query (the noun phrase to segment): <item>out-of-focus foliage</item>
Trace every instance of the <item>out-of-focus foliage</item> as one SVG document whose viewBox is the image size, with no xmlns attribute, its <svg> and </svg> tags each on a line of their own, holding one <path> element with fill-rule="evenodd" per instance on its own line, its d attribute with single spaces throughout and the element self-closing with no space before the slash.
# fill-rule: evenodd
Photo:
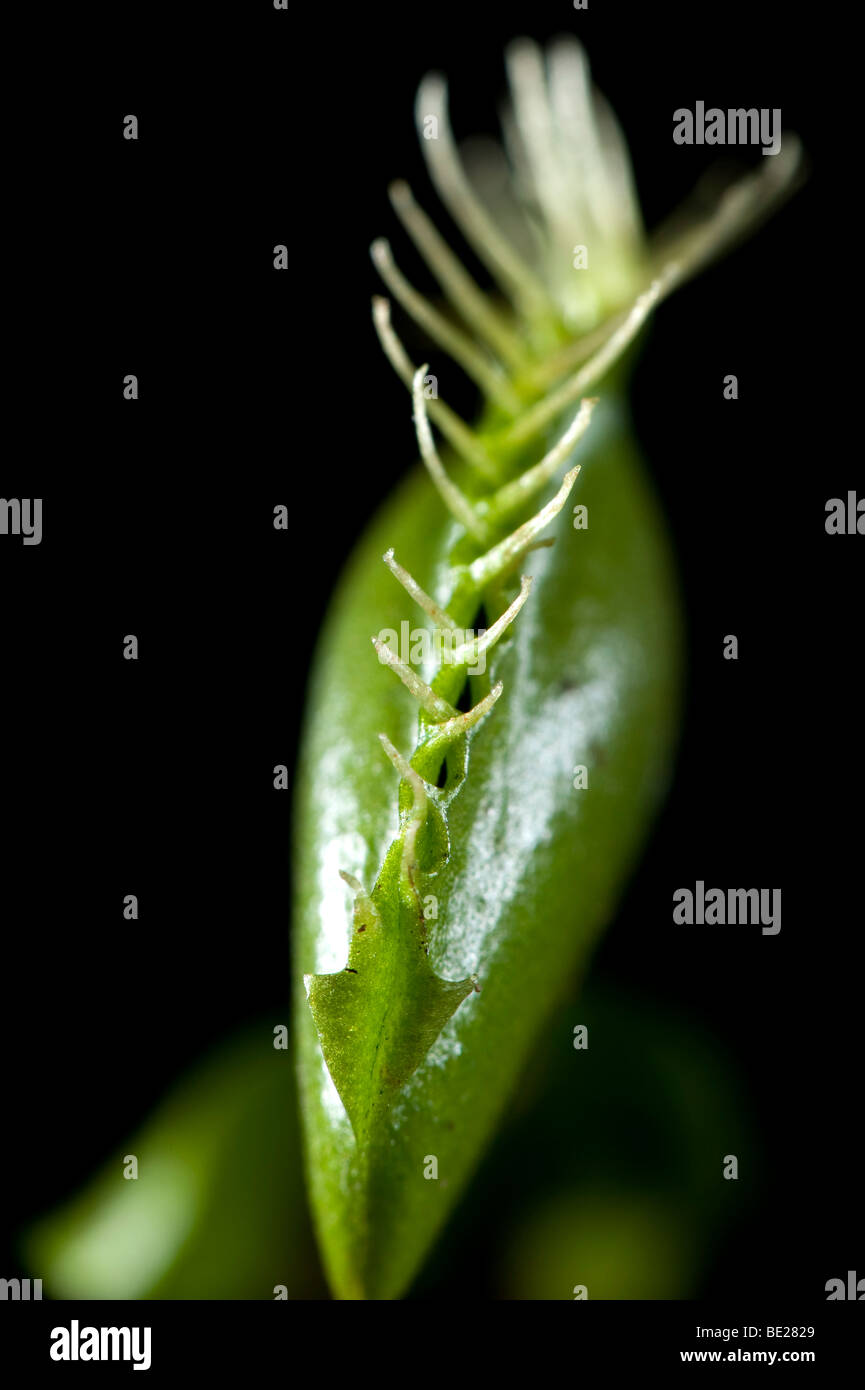
<svg viewBox="0 0 865 1390">
<path fill-rule="evenodd" d="M 50 1297 L 97 1299 L 273 1299 L 276 1286 L 284 1286 L 288 1299 L 325 1296 L 308 1217 L 300 1163 L 292 1053 L 273 1048 L 273 1033 L 264 1024 L 252 1034 L 233 1041 L 191 1072 L 174 1090 L 135 1136 L 121 1146 L 92 1184 L 66 1207 L 45 1217 L 24 1239 L 24 1257 Z M 138 1157 L 138 1179 L 123 1178 L 125 1155 Z"/>
<path fill-rule="evenodd" d="M 758 1161 L 728 1069 L 709 1040 L 656 1007 L 595 989 L 559 1012 L 515 1095 L 507 1125 L 472 1184 L 433 1260 L 415 1286 L 414 1297 L 463 1297 L 468 1280 L 475 1298 L 573 1299 L 576 1285 L 584 1285 L 590 1299 L 656 1299 L 697 1297 L 732 1205 L 739 1216 Z M 41 1221 L 22 1241 L 28 1266 L 53 1298 L 273 1298 L 279 1285 L 291 1300 L 328 1298 L 311 1232 L 302 1181 L 291 1056 L 275 1049 L 266 1024 L 226 1045 L 184 1079 L 86 1191 Z M 722 1173 L 723 1156 L 734 1151 L 743 1161 L 735 1203 Z M 132 1153 L 139 1158 L 139 1179 L 123 1180 L 123 1158 Z M 573 1049 L 573 1028 L 587 1026 L 588 1048 Z"/>
</svg>

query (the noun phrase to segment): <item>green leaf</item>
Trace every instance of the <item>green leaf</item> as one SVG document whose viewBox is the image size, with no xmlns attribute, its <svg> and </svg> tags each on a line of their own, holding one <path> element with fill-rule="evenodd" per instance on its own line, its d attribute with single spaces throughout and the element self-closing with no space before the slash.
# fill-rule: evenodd
<svg viewBox="0 0 865 1390">
<path fill-rule="evenodd" d="M 506 302 L 482 293 L 403 183 L 390 191 L 393 207 L 451 303 L 444 314 L 409 285 L 384 239 L 373 244 L 373 260 L 398 305 L 477 383 L 485 400 L 477 431 L 470 430 L 438 395 L 438 380 L 411 362 L 391 323 L 388 301 L 374 300 L 375 325 L 387 358 L 413 394 L 415 426 L 425 471 L 408 480 L 363 537 L 332 602 L 317 656 L 299 770 L 296 813 L 294 966 L 297 1030 L 308 1179 L 319 1238 L 333 1290 L 345 1298 L 395 1297 L 405 1290 L 496 1128 L 529 1049 L 569 975 L 585 967 L 599 931 L 609 920 L 666 779 L 677 720 L 680 654 L 679 611 L 664 528 L 632 442 L 619 362 L 657 303 L 786 195 L 798 175 L 799 145 L 785 136 L 785 153 L 723 194 L 715 214 L 677 220 L 644 242 L 621 136 L 593 95 L 580 45 L 564 37 L 545 56 L 527 39 L 510 45 L 511 141 L 523 179 L 487 204 L 460 163 L 440 76 L 424 81 L 415 107 L 431 178 L 457 227 L 498 284 Z M 417 606 L 410 652 L 395 652 L 407 601 Z M 502 228 L 518 226 L 520 200 L 535 237 L 509 239 Z M 416 635 L 440 643 L 433 655 L 413 646 Z M 433 426 L 451 448 L 440 458 Z M 356 896 L 349 912 L 343 882 Z"/>
<path fill-rule="evenodd" d="M 226 1044 L 182 1079 L 133 1137 L 120 1147 L 86 1189 L 38 1221 L 21 1239 L 23 1259 L 53 1299 L 274 1299 L 276 1286 L 283 1286 L 289 1299 L 324 1296 L 303 1190 L 291 1054 L 274 1048 L 272 1031 L 265 1025 Z M 123 1179 L 125 1154 L 138 1157 L 138 1179 Z"/>
<path fill-rule="evenodd" d="M 319 1034 L 325 1062 L 361 1142 L 422 1060 L 457 1007 L 474 987 L 471 980 L 452 984 L 435 976 L 427 960 L 422 917 L 397 899 L 396 910 L 389 913 L 386 888 L 379 891 L 385 913 L 384 917 L 358 902 L 346 971 L 309 977 L 309 1005 Z"/>
<path fill-rule="evenodd" d="M 451 1015 L 451 998 L 426 994 L 410 1040 L 419 923 L 406 916 L 410 900 L 404 891 L 393 909 L 399 827 L 392 771 L 378 749 L 379 730 L 408 747 L 418 715 L 400 685 L 368 655 L 370 629 L 398 628 L 404 609 L 398 587 L 379 557 L 388 545 L 407 556 L 435 593 L 454 535 L 423 475 L 413 476 L 364 537 L 333 600 L 314 675 L 298 786 L 295 943 L 298 1040 L 310 1188 L 322 1248 L 333 1288 L 341 1297 L 394 1297 L 404 1291 L 495 1129 L 531 1044 L 574 968 L 584 963 L 602 925 L 608 920 L 667 774 L 678 709 L 679 628 L 677 603 L 663 526 L 628 434 L 621 398 L 602 403 L 583 446 L 580 500 L 590 513 L 588 530 L 574 531 L 568 510 L 558 516 L 555 546 L 529 556 L 533 595 L 479 685 L 502 679 L 504 692 L 488 717 L 467 734 L 446 805 L 446 854 L 438 859 L 430 845 L 423 892 L 437 897 L 438 916 L 427 924 L 428 962 L 442 982 L 453 981 L 464 1000 Z M 373 884 L 381 923 L 357 937 L 367 907 L 349 911 L 340 871 Z M 399 1060 L 380 1102 L 369 1063 L 378 1039 Z M 575 791 L 573 769 L 581 763 L 589 769 L 589 788 Z M 382 1029 L 391 989 L 396 1012 L 390 1033 Z M 423 1177 L 427 1157 L 437 1158 L 438 1180 Z M 301 977 L 313 973 L 310 1011 Z M 403 796 L 403 823 L 412 802 Z"/>
</svg>

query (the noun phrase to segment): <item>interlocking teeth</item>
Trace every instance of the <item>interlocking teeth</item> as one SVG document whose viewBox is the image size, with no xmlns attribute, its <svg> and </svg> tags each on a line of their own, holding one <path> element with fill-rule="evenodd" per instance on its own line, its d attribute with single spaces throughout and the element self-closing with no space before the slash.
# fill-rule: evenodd
<svg viewBox="0 0 865 1390">
<path fill-rule="evenodd" d="M 445 664 L 456 665 L 476 666 L 481 655 L 495 644 L 513 621 L 528 597 L 531 588 L 532 580 L 530 576 L 522 576 L 520 592 L 507 609 L 493 625 L 483 633 L 449 651 L 445 649 L 442 654 Z"/>
<path fill-rule="evenodd" d="M 503 692 L 503 684 L 500 680 L 484 698 L 468 711 L 461 713 L 445 723 L 435 727 L 423 745 L 424 752 L 443 755 L 455 741 L 473 727 L 490 711 Z"/>
<path fill-rule="evenodd" d="M 441 74 L 430 74 L 422 81 L 418 91 L 415 110 L 422 148 L 431 178 L 442 201 L 469 243 L 511 300 L 529 318 L 549 315 L 555 309 L 543 283 L 517 252 L 476 196 L 459 157 L 450 124 L 447 106 L 447 85 Z M 434 138 L 426 138 L 425 124 L 435 122 Z"/>
<path fill-rule="evenodd" d="M 438 346 L 457 362 L 483 392 L 509 414 L 514 415 L 520 411 L 522 402 L 498 363 L 493 360 L 467 335 L 448 321 L 428 300 L 410 285 L 395 263 L 389 243 L 383 237 L 372 243 L 371 254 L 375 265 L 388 288 L 404 309 Z"/>
<path fill-rule="evenodd" d="M 598 398 L 584 398 L 579 410 L 570 424 L 553 447 L 540 462 L 497 491 L 489 501 L 485 515 L 499 520 L 518 508 L 553 478 L 588 428 Z"/>
<path fill-rule="evenodd" d="M 660 299 L 669 292 L 679 277 L 681 267 L 676 263 L 669 263 L 644 293 L 638 296 L 620 326 L 613 331 L 595 354 L 572 376 L 526 412 L 511 425 L 505 427 L 496 438 L 501 446 L 511 450 L 529 441 L 543 431 L 608 370 L 633 340 Z"/>
<path fill-rule="evenodd" d="M 592 88 L 585 54 L 573 38 L 552 43 L 546 55 L 532 42 L 520 39 L 507 52 L 511 101 L 505 124 L 520 197 L 539 236 L 540 255 L 529 262 L 504 231 L 515 199 L 483 202 L 460 160 L 448 118 L 446 84 L 440 75 L 427 76 L 417 92 L 416 117 L 431 178 L 452 219 L 505 293 L 505 305 L 480 288 L 402 180 L 389 188 L 393 208 L 448 299 L 454 315 L 443 313 L 405 278 L 384 238 L 372 243 L 371 256 L 389 290 L 405 312 L 476 382 L 490 408 L 479 436 L 431 388 L 427 365 L 414 365 L 391 324 L 389 300 L 373 299 L 374 324 L 387 359 L 412 394 L 414 422 L 421 458 L 443 502 L 476 547 L 477 559 L 456 566 L 449 606 L 459 614 L 484 601 L 502 607 L 499 585 L 530 550 L 553 543 L 539 535 L 565 506 L 581 467 L 569 468 L 551 500 L 500 541 L 503 526 L 567 466 L 590 424 L 596 398 L 585 395 L 632 344 L 655 306 L 683 279 L 720 250 L 792 186 L 800 157 L 798 142 L 787 136 L 785 150 L 758 175 L 749 175 L 726 194 L 713 216 L 674 224 L 650 245 L 645 242 L 625 144 L 609 106 Z M 379 659 L 393 670 L 429 718 L 422 720 L 412 765 L 380 734 L 386 754 L 413 792 L 411 809 L 403 815 L 401 872 L 416 897 L 417 837 L 436 792 L 416 768 L 434 777 L 440 756 L 490 712 L 502 693 L 501 680 L 467 712 L 458 711 L 378 637 L 371 638 Z M 513 624 L 530 593 L 531 579 L 523 575 L 519 592 L 486 632 L 441 644 L 438 672 L 461 667 L 471 670 Z M 440 633 L 462 633 L 459 624 L 397 561 L 391 548 L 383 557 L 391 572 Z M 579 402 L 579 407 L 553 446 L 518 477 L 509 477 L 509 463 Z M 593 243 L 593 282 L 578 286 L 569 254 L 576 227 Z M 434 440 L 433 424 L 454 452 L 478 475 L 465 493 L 446 469 Z M 342 874 L 356 894 L 356 913 L 372 914 L 376 909 L 356 878 Z"/>
<path fill-rule="evenodd" d="M 416 202 L 409 185 L 400 179 L 390 186 L 389 193 L 392 205 L 409 235 L 435 276 L 453 306 L 466 322 L 500 359 L 513 369 L 522 371 L 528 368 L 530 360 L 521 341 L 466 270 L 440 234 L 432 221 Z"/>
<path fill-rule="evenodd" d="M 535 538 L 561 510 L 567 500 L 580 469 L 579 464 L 567 473 L 556 495 L 536 514 L 499 543 L 475 560 L 468 568 L 473 582 L 481 589 L 507 574 L 528 549 Z"/>
</svg>

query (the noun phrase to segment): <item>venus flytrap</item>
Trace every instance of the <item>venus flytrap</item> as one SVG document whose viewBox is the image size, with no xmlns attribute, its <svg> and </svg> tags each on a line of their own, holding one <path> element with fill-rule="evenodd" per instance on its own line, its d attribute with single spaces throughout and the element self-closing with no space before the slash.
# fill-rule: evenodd
<svg viewBox="0 0 865 1390">
<path fill-rule="evenodd" d="M 666 779 L 677 719 L 679 608 L 664 529 L 630 434 L 620 361 L 661 299 L 773 206 L 794 181 L 797 143 L 785 135 L 782 153 L 726 193 L 714 214 L 643 236 L 623 140 L 610 110 L 592 89 L 579 45 L 562 39 L 544 55 L 526 40 L 507 54 L 512 103 L 504 128 L 514 177 L 496 205 L 487 204 L 461 161 L 448 123 L 445 82 L 428 77 L 418 91 L 417 118 L 432 180 L 453 220 L 500 287 L 501 299 L 480 290 L 403 181 L 391 187 L 392 206 L 447 297 L 446 313 L 412 287 L 385 240 L 374 243 L 372 258 L 397 305 L 477 384 L 484 403 L 475 428 L 459 418 L 404 350 L 385 298 L 374 299 L 373 321 L 385 354 L 409 390 L 422 465 L 393 496 L 360 542 L 331 605 L 313 674 L 297 789 L 295 967 L 296 1019 L 308 1179 L 319 1238 L 333 1289 L 342 1298 L 396 1297 L 405 1290 L 493 1133 L 533 1040 L 609 918 Z M 484 632 L 439 655 L 421 674 L 374 634 L 399 627 L 407 594 L 424 623 L 445 631 Z M 567 506 L 577 486 L 592 523 L 575 535 Z M 574 791 L 573 766 L 588 768 L 588 787 Z M 427 1156 L 436 1156 L 437 1180 L 428 1178 Z"/>
</svg>

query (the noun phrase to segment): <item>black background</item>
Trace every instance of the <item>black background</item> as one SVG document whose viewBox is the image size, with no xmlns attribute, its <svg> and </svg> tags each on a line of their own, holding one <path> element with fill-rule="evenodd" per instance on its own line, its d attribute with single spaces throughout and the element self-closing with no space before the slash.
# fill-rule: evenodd
<svg viewBox="0 0 865 1390">
<path fill-rule="evenodd" d="M 288 1018 L 289 795 L 272 790 L 273 765 L 294 761 L 306 671 L 330 589 L 355 536 L 415 455 L 408 397 L 381 357 L 370 322 L 370 239 L 389 234 L 414 278 L 427 285 L 386 201 L 387 181 L 405 175 L 432 209 L 411 115 L 416 81 L 431 67 L 449 73 L 456 130 L 494 132 L 506 40 L 577 31 L 627 134 L 649 228 L 688 193 L 714 152 L 672 144 L 671 114 L 679 105 L 774 106 L 805 141 L 810 182 L 762 233 L 661 307 L 637 367 L 633 396 L 637 425 L 673 530 L 690 622 L 690 701 L 676 782 L 643 863 L 597 959 L 606 976 L 700 1015 L 737 1060 L 761 1126 L 771 1178 L 754 1221 L 730 1242 L 704 1291 L 821 1297 L 825 1280 L 865 1264 L 856 1200 L 861 930 L 858 797 L 863 772 L 856 672 L 861 538 L 825 535 L 824 502 L 858 485 L 862 445 L 845 442 L 861 393 L 837 341 L 859 272 L 841 174 L 847 116 L 819 80 L 846 43 L 832 10 L 773 5 L 734 6 L 536 3 L 273 7 L 264 1 L 220 10 L 129 4 L 79 22 L 53 152 L 37 170 L 43 236 L 61 249 L 49 319 L 36 312 L 17 362 L 27 443 L 4 468 L 4 493 L 43 492 L 46 530 L 40 548 L 0 541 L 4 715 L 4 1194 L 11 1227 L 78 1187 L 194 1056 L 246 1018 Z M 671 891 L 696 881 L 783 887 L 781 935 L 673 929 Z M 122 921 L 124 894 L 140 895 L 141 921 Z M 272 247 L 288 243 L 292 270 L 273 271 Z M 293 529 L 274 532 L 271 509 L 288 504 Z M 721 660 L 724 634 L 739 635 L 739 662 Z M 141 660 L 122 660 L 124 634 L 139 635 Z M 122 400 L 123 376 L 139 375 L 140 401 Z M 740 401 L 722 400 L 723 376 L 738 375 Z M 122 140 L 122 118 L 138 115 L 140 140 Z"/>
</svg>

